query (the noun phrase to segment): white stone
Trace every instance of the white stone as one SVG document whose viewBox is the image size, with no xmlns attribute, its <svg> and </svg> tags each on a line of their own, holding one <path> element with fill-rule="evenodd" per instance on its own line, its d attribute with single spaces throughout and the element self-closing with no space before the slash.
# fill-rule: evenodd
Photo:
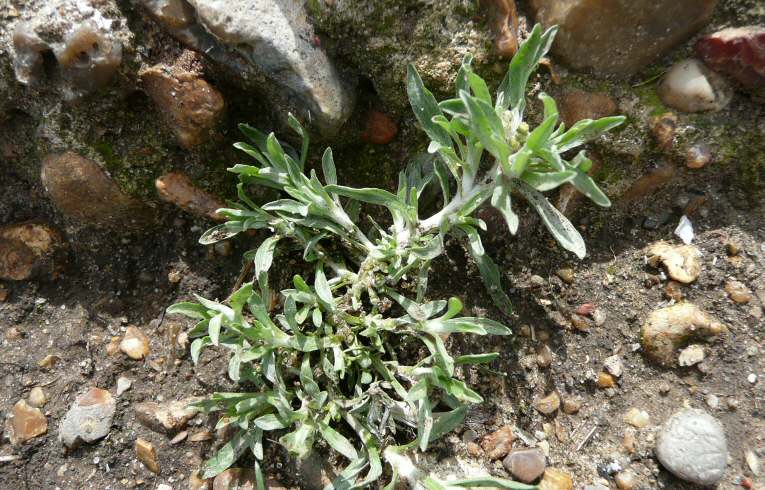
<svg viewBox="0 0 765 490">
<path fill-rule="evenodd" d="M 685 59 L 672 66 L 659 85 L 657 91 L 663 103 L 684 112 L 699 112 L 720 110 L 730 102 L 732 95 L 732 91 L 725 80 L 704 66 L 698 59 Z"/>
<path fill-rule="evenodd" d="M 702 410 L 685 409 L 670 417 L 661 428 L 657 438 L 656 455 L 663 466 L 677 477 L 702 486 L 710 486 L 716 484 L 722 477 L 726 468 L 728 453 L 726 438 L 723 427 L 717 419 Z"/>
<path fill-rule="evenodd" d="M 705 356 L 704 350 L 702 346 L 697 344 L 692 344 L 687 347 L 681 351 L 678 357 L 678 364 L 683 367 L 692 366 L 704 360 Z"/>
<path fill-rule="evenodd" d="M 116 392 L 117 396 L 123 395 L 122 394 L 131 388 L 133 381 L 130 379 L 122 376 L 117 379 L 117 385 Z"/>
</svg>

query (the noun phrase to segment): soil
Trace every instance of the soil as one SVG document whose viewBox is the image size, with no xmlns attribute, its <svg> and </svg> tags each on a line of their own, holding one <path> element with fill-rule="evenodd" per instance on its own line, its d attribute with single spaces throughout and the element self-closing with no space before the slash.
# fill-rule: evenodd
<svg viewBox="0 0 765 490">
<path fill-rule="evenodd" d="M 724 174 L 711 172 L 706 180 L 695 179 L 693 188 L 684 186 L 682 176 L 653 194 L 646 205 L 623 204 L 604 211 L 583 203 L 572 216 L 588 242 L 588 256 L 580 262 L 555 245 L 533 212 L 518 204 L 522 220 L 517 238 L 508 235 L 501 218 L 489 209 L 480 211 L 488 226 L 483 243 L 500 266 L 516 311 L 504 319 L 485 292 L 474 264 L 457 241 L 451 241 L 431 275 L 432 296 L 461 296 L 469 312 L 503 320 L 517 335 L 501 339 L 452 335 L 448 346 L 455 355 L 499 350 L 501 357 L 488 367 L 462 373 L 487 401 L 471 412 L 464 426 L 435 445 L 425 458 L 433 470 L 447 476 L 462 467 L 484 468 L 499 476 L 507 476 L 500 463 L 469 455 L 462 434 L 469 428 L 480 437 L 508 424 L 515 426 L 518 440 L 544 437 L 549 447 L 549 465 L 570 472 L 578 489 L 601 478 L 615 488 L 609 467 L 628 465 L 638 474 L 641 488 L 692 489 L 661 468 L 653 453 L 655 431 L 669 415 L 687 405 L 707 410 L 724 423 L 731 457 L 719 489 L 739 488 L 743 477 L 753 478 L 743 456 L 744 450 L 765 451 L 765 323 L 757 315 L 765 300 L 765 204 L 748 202 Z M 0 223 L 40 219 L 66 230 L 70 249 L 69 265 L 57 280 L 4 283 L 8 296 L 0 305 L 0 413 L 5 414 L 35 386 L 42 386 L 50 399 L 43 409 L 50 425 L 46 434 L 14 448 L 4 438 L 0 445 L 0 489 L 156 488 L 160 483 L 186 489 L 188 477 L 216 449 L 216 441 L 171 443 L 168 435 L 156 433 L 138 423 L 131 407 L 141 401 L 165 401 L 235 389 L 227 379 L 225 354 L 207 350 L 196 368 L 173 334 L 192 326 L 188 321 L 164 316 L 164 307 L 197 294 L 212 298 L 226 298 L 240 273 L 242 253 L 258 243 L 259 237 L 236 238 L 230 250 L 199 246 L 196 238 L 210 225 L 166 206 L 158 207 L 162 225 L 136 234 L 77 227 L 61 221 L 39 189 L 8 168 L 0 168 Z M 662 291 L 668 279 L 646 263 L 645 247 L 660 239 L 678 242 L 672 233 L 679 219 L 678 200 L 700 193 L 708 199 L 691 217 L 697 234 L 693 242 L 703 253 L 703 272 L 695 283 L 681 288 L 683 296 L 726 324 L 730 333 L 705 346 L 707 359 L 693 367 L 662 367 L 645 357 L 640 347 L 639 329 L 649 313 L 669 301 Z M 110 434 L 103 441 L 68 452 L 58 440 L 58 425 L 77 395 L 94 385 L 114 392 L 120 375 L 133 380 L 132 388 L 121 395 Z M 129 325 L 137 325 L 151 338 L 151 354 L 146 361 L 134 361 L 119 352 L 110 356 L 106 346 Z M 531 404 L 551 391 L 583 402 L 578 414 L 542 417 Z M 606 358 L 617 353 L 624 361 L 625 371 L 614 388 L 602 390 L 594 384 Z M 161 472 L 154 476 L 135 458 L 134 441 L 139 436 L 158 448 Z M 305 487 L 274 444 L 269 475 L 287 485 Z M 571 327 L 572 312 L 583 303 L 594 304 L 606 320 L 599 325 L 585 317 L 586 331 Z M 727 279 L 738 279 L 756 294 L 748 305 L 734 304 L 723 291 Z M 622 419 L 631 406 L 650 413 L 649 427 L 632 429 Z M 187 429 L 190 435 L 203 430 L 215 431 L 215 417 L 197 415 Z M 534 354 L 543 341 L 551 347 L 554 360 L 549 368 L 539 368 Z M 654 230 L 643 227 L 644 217 L 669 213 L 668 221 Z M 574 269 L 573 283 L 564 283 L 555 272 L 564 267 Z M 43 369 L 37 362 L 51 354 L 61 358 L 53 367 Z M 628 432 L 635 435 L 634 452 L 625 451 L 622 440 Z M 739 244 L 740 254 L 731 258 L 725 248 L 730 241 Z M 709 405 L 711 394 L 719 399 L 716 408 Z M 760 378 L 753 384 L 746 379 L 752 372 Z M 354 170 L 341 168 L 341 178 Z"/>
</svg>

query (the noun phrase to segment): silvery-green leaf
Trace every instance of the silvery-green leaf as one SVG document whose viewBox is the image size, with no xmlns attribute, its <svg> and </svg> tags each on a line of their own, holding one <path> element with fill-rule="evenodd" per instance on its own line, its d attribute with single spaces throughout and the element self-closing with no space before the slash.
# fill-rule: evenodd
<svg viewBox="0 0 765 490">
<path fill-rule="evenodd" d="M 566 183 L 574 180 L 577 175 L 575 171 L 569 170 L 558 172 L 542 172 L 526 171 L 522 176 L 522 180 L 538 191 L 543 192 L 554 189 Z"/>
<path fill-rule="evenodd" d="M 596 138 L 621 124 L 627 119 L 623 116 L 610 116 L 595 120 L 587 119 L 578 121 L 564 133 L 554 140 L 559 152 L 564 152 L 577 147 Z"/>
<path fill-rule="evenodd" d="M 523 195 L 541 217 L 544 224 L 562 247 L 576 254 L 578 258 L 583 258 L 586 253 L 586 247 L 584 241 L 579 233 L 566 217 L 561 213 L 540 193 L 522 181 L 518 181 L 516 187 Z"/>
<path fill-rule="evenodd" d="M 322 157 L 322 169 L 326 184 L 337 184 L 337 178 L 336 169 L 333 158 L 333 154 L 331 148 L 327 148 L 324 153 Z"/>
<path fill-rule="evenodd" d="M 353 461 L 358 458 L 358 453 L 349 440 L 338 432 L 325 423 L 320 422 L 318 426 L 321 434 L 331 447 L 350 460 Z"/>
<path fill-rule="evenodd" d="M 418 121 L 424 130 L 432 140 L 445 147 L 452 147 L 451 139 L 445 130 L 436 124 L 432 122 L 434 116 L 441 114 L 441 110 L 432 94 L 424 85 L 414 66 L 410 64 L 407 68 L 407 93 L 413 111 Z"/>
<path fill-rule="evenodd" d="M 491 200 L 491 205 L 501 212 L 505 220 L 511 234 L 515 235 L 519 225 L 519 219 L 516 213 L 513 211 L 511 203 L 511 185 L 508 180 L 507 182 L 499 182 L 494 189 Z"/>
<path fill-rule="evenodd" d="M 504 314 L 509 315 L 512 311 L 512 306 L 508 297 L 502 287 L 499 269 L 489 256 L 485 253 L 477 231 L 471 227 L 462 227 L 468 237 L 468 248 L 479 269 L 485 286 L 493 300 L 494 303 Z"/>
</svg>

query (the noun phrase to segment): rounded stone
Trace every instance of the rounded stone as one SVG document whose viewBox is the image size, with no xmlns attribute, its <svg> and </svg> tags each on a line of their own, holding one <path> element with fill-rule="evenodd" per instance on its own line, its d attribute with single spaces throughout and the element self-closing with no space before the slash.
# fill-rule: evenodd
<svg viewBox="0 0 765 490">
<path fill-rule="evenodd" d="M 661 428 L 657 438 L 656 455 L 663 466 L 677 477 L 696 484 L 709 486 L 718 482 L 722 477 L 725 471 L 728 452 L 726 439 L 723 427 L 719 421 L 704 411 L 695 409 L 685 409 L 670 417 Z"/>
<path fill-rule="evenodd" d="M 546 468 L 546 464 L 545 457 L 541 450 L 534 448 L 529 449 L 519 449 L 511 451 L 502 463 L 508 471 L 519 481 L 526 483 L 532 483 L 541 477 Z"/>
</svg>

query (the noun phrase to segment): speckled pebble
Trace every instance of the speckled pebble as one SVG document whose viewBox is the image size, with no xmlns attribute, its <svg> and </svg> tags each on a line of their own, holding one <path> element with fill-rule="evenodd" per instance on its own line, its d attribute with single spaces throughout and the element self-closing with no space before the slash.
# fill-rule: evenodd
<svg viewBox="0 0 765 490">
<path fill-rule="evenodd" d="M 662 465 L 677 477 L 687 481 L 701 485 L 713 485 L 721 479 L 725 471 L 728 454 L 727 443 L 723 427 L 719 421 L 704 411 L 693 409 L 685 409 L 670 417 L 662 427 L 657 437 L 656 454 Z"/>
</svg>

